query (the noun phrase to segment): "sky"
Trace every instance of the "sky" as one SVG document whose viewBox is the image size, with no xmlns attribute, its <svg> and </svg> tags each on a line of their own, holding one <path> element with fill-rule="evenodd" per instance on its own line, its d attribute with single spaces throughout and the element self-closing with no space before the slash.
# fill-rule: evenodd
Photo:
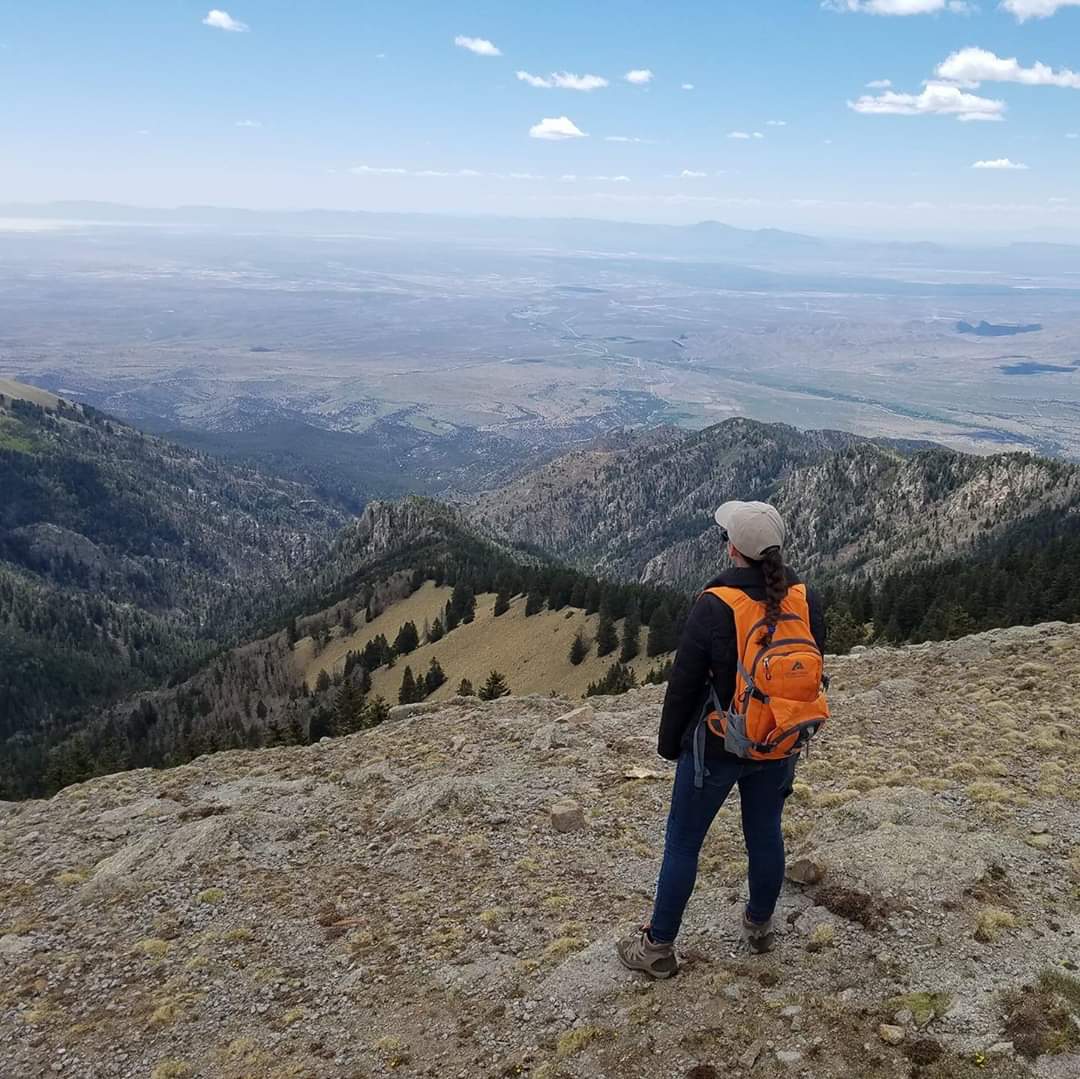
<svg viewBox="0 0 1080 1079">
<path fill-rule="evenodd" d="M 707 219 L 820 233 L 923 237 L 986 235 L 1077 240 L 1080 231 L 1080 0 L 622 0 L 477 3 L 422 0 L 224 0 L 222 9 L 184 0 L 37 0 L 0 10 L 0 201 L 102 200 L 152 206 L 203 204 L 271 209 L 324 208 L 606 218 L 680 223 Z"/>
</svg>

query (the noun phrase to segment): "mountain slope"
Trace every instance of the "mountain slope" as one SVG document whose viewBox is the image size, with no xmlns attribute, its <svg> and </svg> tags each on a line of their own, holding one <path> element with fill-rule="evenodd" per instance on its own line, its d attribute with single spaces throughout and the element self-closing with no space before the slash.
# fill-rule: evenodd
<svg viewBox="0 0 1080 1079">
<path fill-rule="evenodd" d="M 85 407 L 77 407 L 35 389 L 6 381 L 0 388 L 0 624 L 0 740 L 27 728 L 59 723 L 124 689 L 159 681 L 244 631 L 274 606 L 276 589 L 329 548 L 329 538 L 345 518 L 301 486 L 223 463 L 145 435 Z"/>
<path fill-rule="evenodd" d="M 26 798 L 97 775 L 125 769 L 179 764 L 210 751 L 314 741 L 328 733 L 345 733 L 379 721 L 387 700 L 396 703 L 407 665 L 422 682 L 438 658 L 450 686 L 425 685 L 419 696 L 443 695 L 467 677 L 478 691 L 494 667 L 519 691 L 583 693 L 592 681 L 601 681 L 618 657 L 625 619 L 633 608 L 642 626 L 638 636 L 641 655 L 628 666 L 639 679 L 662 664 L 673 647 L 687 599 L 669 590 L 604 583 L 556 564 L 504 549 L 470 533 L 454 509 L 415 497 L 396 504 L 374 503 L 335 536 L 327 552 L 298 571 L 303 582 L 283 582 L 269 625 L 182 676 L 82 715 L 77 725 L 34 730 L 12 740 L 0 765 L 0 795 Z M 602 610 L 612 626 L 611 650 L 599 657 L 598 629 Z M 577 666 L 568 657 L 577 630 L 588 635 L 586 654 Z M 412 645 L 397 641 L 404 623 L 414 623 Z M 493 614 L 497 597 L 506 606 L 502 614 Z M 22 671 L 19 677 L 32 685 L 33 675 Z M 441 621 L 438 637 L 428 628 Z"/>
<path fill-rule="evenodd" d="M 680 945 L 685 966 L 677 980 L 648 984 L 617 966 L 612 940 L 647 914 L 659 860 L 671 769 L 653 755 L 660 689 L 580 703 L 556 698 L 449 701 L 403 708 L 372 732 L 305 747 L 218 754 L 168 772 L 146 770 L 93 780 L 44 801 L 1 806 L 0 1045 L 12 1075 L 109 1075 L 121 1079 L 439 1075 L 663 1079 L 748 1074 L 767 1079 L 811 1073 L 816 1079 L 1063 1079 L 1080 1069 L 1075 942 L 1080 931 L 1077 778 L 1069 766 L 1080 751 L 1074 715 L 1080 692 L 1080 628 L 1050 625 L 901 650 L 879 649 L 834 661 L 833 720 L 800 770 L 784 823 L 791 858 L 809 858 L 825 878 L 817 884 L 786 883 L 778 914 L 779 949 L 769 957 L 736 954 L 745 869 L 736 804 L 724 807 L 709 836 Z M 565 818 L 579 830 L 557 831 L 551 807 L 569 797 L 581 808 Z"/>
<path fill-rule="evenodd" d="M 938 449 L 909 452 L 837 432 L 801 432 L 785 425 L 733 419 L 683 438 L 653 445 L 643 438 L 624 448 L 590 450 L 568 455 L 479 499 L 468 512 L 479 526 L 513 542 L 529 543 L 598 572 L 692 588 L 699 587 L 723 561 L 718 530 L 711 526 L 713 509 L 732 498 L 772 500 L 789 521 L 791 559 L 804 570 L 822 576 L 867 577 L 964 552 L 976 541 L 1043 511 L 1075 513 L 1080 507 L 1080 467 L 1014 453 L 978 458 Z"/>
</svg>

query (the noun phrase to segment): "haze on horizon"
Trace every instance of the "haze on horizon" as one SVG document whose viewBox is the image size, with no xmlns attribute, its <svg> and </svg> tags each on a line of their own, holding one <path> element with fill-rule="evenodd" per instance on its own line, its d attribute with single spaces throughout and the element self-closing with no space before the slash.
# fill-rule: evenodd
<svg viewBox="0 0 1080 1079">
<path fill-rule="evenodd" d="M 1077 198 L 1080 7 L 1068 0 L 994 0 L 978 5 L 950 0 L 789 0 L 716 6 L 692 0 L 665 11 L 639 0 L 580 8 L 559 0 L 540 10 L 491 11 L 478 4 L 421 4 L 371 11 L 336 2 L 303 11 L 279 2 L 211 9 L 188 2 L 165 7 L 115 0 L 90 8 L 42 2 L 0 31 L 0 84 L 7 92 L 7 166 L 0 180 L 0 203 L 88 199 L 145 206 L 208 205 L 274 209 L 315 208 L 688 223 L 713 218 L 741 227 L 913 239 L 1027 239 L 1080 241 L 1080 202 Z"/>
</svg>

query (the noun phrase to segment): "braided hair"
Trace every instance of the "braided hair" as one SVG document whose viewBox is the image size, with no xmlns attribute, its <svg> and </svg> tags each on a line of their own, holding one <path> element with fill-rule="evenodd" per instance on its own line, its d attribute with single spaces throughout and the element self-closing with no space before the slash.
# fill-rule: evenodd
<svg viewBox="0 0 1080 1079">
<path fill-rule="evenodd" d="M 771 643 L 781 612 L 781 605 L 788 592 L 788 578 L 780 547 L 772 547 L 765 550 L 756 564 L 762 568 L 765 584 L 766 625 L 758 642 L 765 647 Z"/>
</svg>

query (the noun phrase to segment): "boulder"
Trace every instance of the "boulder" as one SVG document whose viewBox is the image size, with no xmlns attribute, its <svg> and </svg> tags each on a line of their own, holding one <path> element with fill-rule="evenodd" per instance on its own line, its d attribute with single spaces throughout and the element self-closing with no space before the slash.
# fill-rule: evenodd
<svg viewBox="0 0 1080 1079">
<path fill-rule="evenodd" d="M 563 833 L 583 830 L 587 827 L 583 809 L 579 804 L 568 798 L 557 802 L 552 806 L 550 812 L 551 822 L 556 831 Z"/>
<path fill-rule="evenodd" d="M 801 885 L 813 885 L 819 883 L 825 875 L 826 869 L 821 863 L 810 858 L 800 858 L 788 865 L 785 874 L 788 880 Z"/>
</svg>

